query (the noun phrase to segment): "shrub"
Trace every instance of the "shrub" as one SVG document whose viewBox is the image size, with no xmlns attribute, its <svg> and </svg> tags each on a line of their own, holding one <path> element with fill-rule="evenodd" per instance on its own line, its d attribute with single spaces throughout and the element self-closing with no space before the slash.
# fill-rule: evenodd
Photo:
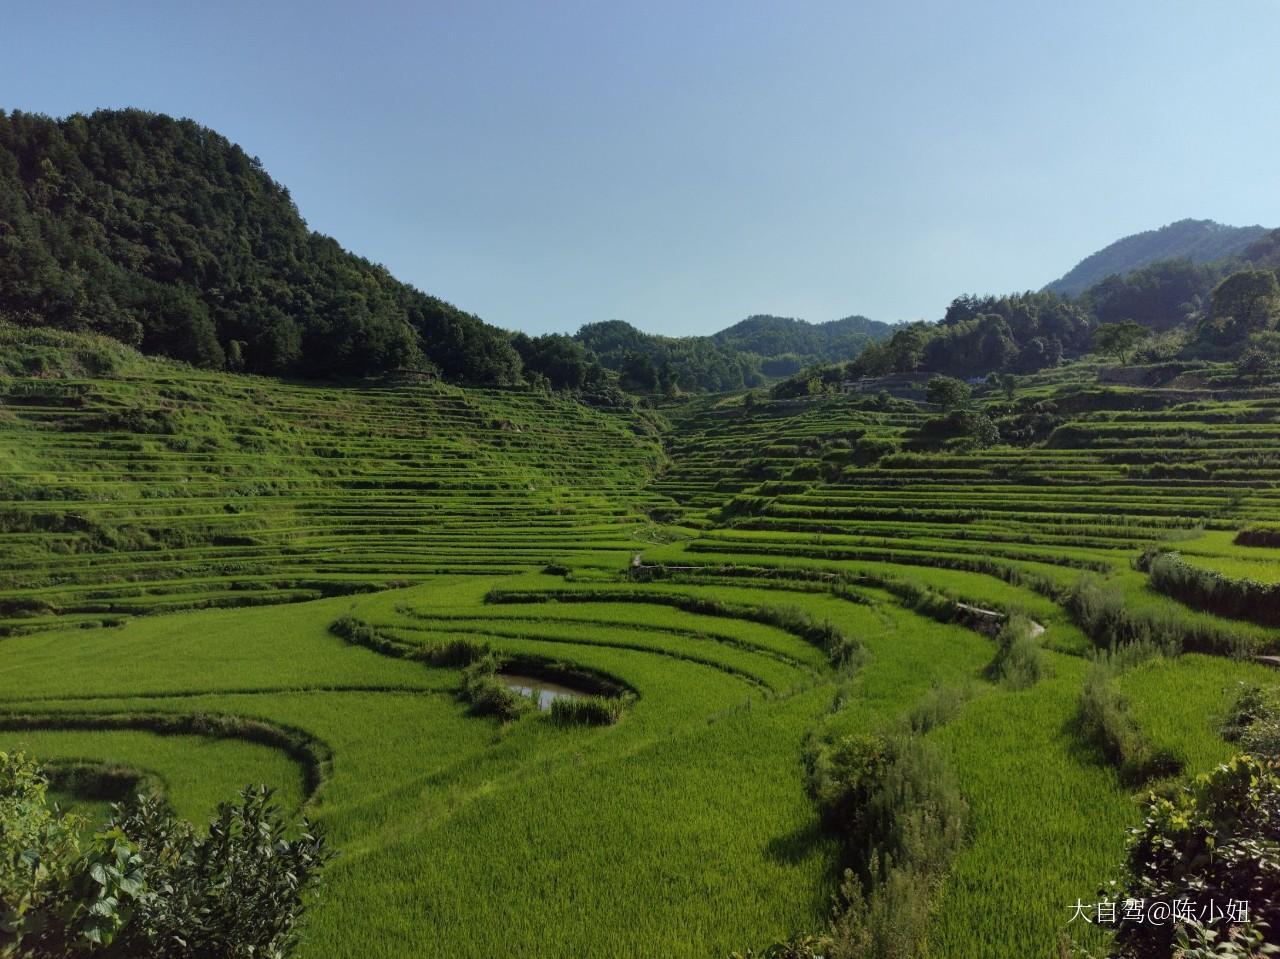
<svg viewBox="0 0 1280 959">
<path fill-rule="evenodd" d="M 83 822 L 48 805 L 46 780 L 31 759 L 0 753 L 0 896 L 0 926 L 4 931 L 3 956 L 36 959 L 75 955 L 146 956 L 151 959 L 287 957 L 297 945 L 304 907 L 330 854 L 323 839 L 304 819 L 294 838 L 287 838 L 286 824 L 266 787 L 246 787 L 236 803 L 223 803 L 205 832 L 173 817 L 161 799 L 144 795 L 128 810 L 117 804 L 107 827 L 87 840 L 80 839 Z"/>
<path fill-rule="evenodd" d="M 880 786 L 893 759 L 890 742 L 883 736 L 856 734 L 847 736 L 833 743 L 818 742 L 806 757 L 808 793 L 819 809 L 824 828 L 841 836 L 852 837 L 867 831 L 871 794 Z"/>
<path fill-rule="evenodd" d="M 1079 706 L 1079 726 L 1085 738 L 1095 744 L 1109 763 L 1116 767 L 1122 780 L 1133 786 L 1154 778 L 1176 775 L 1182 769 L 1182 760 L 1167 750 L 1154 748 L 1132 717 L 1129 704 L 1114 684 L 1114 669 L 1104 661 L 1097 661 L 1087 674 Z"/>
<path fill-rule="evenodd" d="M 849 736 L 833 744 L 820 744 L 810 755 L 809 787 L 828 827 L 838 830 L 854 867 L 846 871 L 838 906 L 829 929 L 829 959 L 885 959 L 914 956 L 926 933 L 932 895 L 964 838 L 968 807 L 948 766 L 916 736 Z"/>
<path fill-rule="evenodd" d="M 1181 787 L 1172 798 L 1150 798 L 1143 824 L 1132 831 L 1125 878 L 1112 886 L 1109 899 L 1138 899 L 1170 906 L 1177 900 L 1189 900 L 1200 929 L 1177 923 L 1160 924 L 1120 918 L 1115 927 L 1120 957 L 1136 959 L 1173 955 L 1178 938 L 1203 942 L 1230 938 L 1228 926 L 1236 926 L 1235 939 L 1245 942 L 1273 938 L 1280 925 L 1280 767 L 1248 756 L 1239 756 Z M 1222 914 L 1228 901 L 1248 902 L 1247 922 L 1233 921 Z M 1264 955 L 1249 948 L 1235 955 Z M 1210 903 L 1218 904 L 1218 916 L 1210 912 Z M 1196 954 L 1233 955 L 1216 951 Z"/>
<path fill-rule="evenodd" d="M 534 707 L 533 700 L 509 688 L 495 677 L 502 664 L 501 658 L 491 651 L 464 668 L 459 697 L 470 704 L 470 711 L 476 715 L 492 715 L 504 722 L 515 720 Z"/>
<path fill-rule="evenodd" d="M 922 734 L 950 722 L 973 694 L 970 687 L 944 686 L 935 684 L 917 703 L 908 715 L 906 722 L 907 728 L 913 733 Z"/>
<path fill-rule="evenodd" d="M 989 678 L 1013 689 L 1024 689 L 1036 684 L 1045 674 L 1046 668 L 1043 650 L 1032 634 L 1032 624 L 1025 616 L 1013 615 L 1005 622 L 996 638 L 997 650 L 995 657 L 986 671 Z"/>
<path fill-rule="evenodd" d="M 1233 542 L 1238 545 L 1265 547 L 1280 547 L 1280 527 L 1266 524 L 1254 524 L 1239 531 L 1234 538 Z"/>
</svg>

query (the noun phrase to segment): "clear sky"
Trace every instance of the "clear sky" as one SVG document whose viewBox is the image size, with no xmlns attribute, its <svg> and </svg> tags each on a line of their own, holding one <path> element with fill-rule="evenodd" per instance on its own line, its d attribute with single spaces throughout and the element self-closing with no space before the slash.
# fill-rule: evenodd
<svg viewBox="0 0 1280 959">
<path fill-rule="evenodd" d="M 585 322 L 614 318 L 667 334 L 708 333 L 759 311 L 823 320 L 859 312 L 881 320 L 937 318 L 955 294 L 1038 288 L 1114 238 L 1189 216 L 1237 224 L 1280 224 L 1280 0 L 808 2 L 464 0 L 452 2 L 0 1 L 0 107 L 53 115 L 129 105 L 194 118 L 239 143 L 289 188 L 309 224 L 416 285 L 510 329 L 572 331 Z"/>
</svg>

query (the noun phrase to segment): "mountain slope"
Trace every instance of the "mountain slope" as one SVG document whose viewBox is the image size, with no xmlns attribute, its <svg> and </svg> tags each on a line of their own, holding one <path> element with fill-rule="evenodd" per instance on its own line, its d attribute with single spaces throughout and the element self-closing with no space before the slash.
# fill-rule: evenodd
<svg viewBox="0 0 1280 959">
<path fill-rule="evenodd" d="M 789 376 L 808 364 L 850 360 L 871 343 L 887 338 L 894 327 L 858 315 L 814 325 L 804 320 L 756 314 L 710 336 L 670 337 L 646 333 L 624 322 L 613 320 L 584 325 L 573 338 L 594 353 L 604 367 L 618 372 L 625 387 L 646 391 L 673 387 L 686 391 L 725 391 L 760 385 L 766 377 Z"/>
<path fill-rule="evenodd" d="M 732 348 L 766 357 L 794 354 L 812 361 L 833 361 L 850 358 L 868 343 L 886 338 L 893 330 L 889 324 L 858 315 L 815 324 L 799 319 L 767 315 L 754 315 L 714 334 L 711 339 Z"/>
<path fill-rule="evenodd" d="M 1116 274 L 1122 275 L 1157 261 L 1175 259 L 1186 259 L 1197 264 L 1209 263 L 1242 252 L 1251 244 L 1265 236 L 1268 231 L 1261 226 L 1233 227 L 1206 220 L 1184 219 L 1160 228 L 1132 235 L 1119 240 L 1084 259 L 1064 275 L 1046 286 L 1045 290 L 1066 295 L 1077 295 L 1107 277 Z"/>
<path fill-rule="evenodd" d="M 0 111 L 0 314 L 22 324 L 105 333 L 130 345 L 207 367 L 293 375 L 362 374 L 399 366 L 435 365 L 448 379 L 501 385 L 516 380 L 521 364 L 505 333 L 394 278 L 382 267 L 345 251 L 336 241 L 309 230 L 285 188 L 268 177 L 258 160 L 220 135 L 193 122 L 131 109 L 60 118 Z"/>
</svg>

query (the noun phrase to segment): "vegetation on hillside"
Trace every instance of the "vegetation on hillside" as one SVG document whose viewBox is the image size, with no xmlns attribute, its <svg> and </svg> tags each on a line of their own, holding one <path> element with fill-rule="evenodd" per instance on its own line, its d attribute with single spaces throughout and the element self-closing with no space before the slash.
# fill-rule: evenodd
<svg viewBox="0 0 1280 959">
<path fill-rule="evenodd" d="M 1194 265 L 1204 264 L 1223 259 L 1241 252 L 1267 232 L 1260 226 L 1231 227 L 1208 220 L 1184 219 L 1157 229 L 1141 232 L 1118 240 L 1084 259 L 1059 279 L 1047 285 L 1046 291 L 1072 296 L 1077 295 L 1112 276 L 1128 274 L 1158 261 L 1182 260 Z"/>
<path fill-rule="evenodd" d="M 0 110 L 0 312 L 19 324 L 104 333 L 130 345 L 206 367 L 313 376 L 368 373 L 399 367 L 431 367 L 452 380 L 483 384 L 513 384 L 520 374 L 520 360 L 506 335 L 469 314 L 396 280 L 382 267 L 343 250 L 336 241 L 308 230 L 286 188 L 271 180 L 259 161 L 216 133 L 193 122 L 136 110 L 102 111 L 60 119 Z"/>
</svg>

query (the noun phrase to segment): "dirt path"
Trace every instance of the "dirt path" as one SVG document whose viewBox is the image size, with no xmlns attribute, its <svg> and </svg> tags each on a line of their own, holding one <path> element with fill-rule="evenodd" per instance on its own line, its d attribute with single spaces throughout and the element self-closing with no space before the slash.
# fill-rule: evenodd
<svg viewBox="0 0 1280 959">
<path fill-rule="evenodd" d="M 959 609 L 974 615 L 997 620 L 1005 618 L 1005 614 L 999 611 L 984 608 L 961 602 L 954 604 Z M 1030 619 L 1031 628 L 1030 633 L 1031 638 L 1038 638 L 1047 630 L 1043 624 Z M 1280 665 L 1279 660 L 1276 665 Z"/>
</svg>

